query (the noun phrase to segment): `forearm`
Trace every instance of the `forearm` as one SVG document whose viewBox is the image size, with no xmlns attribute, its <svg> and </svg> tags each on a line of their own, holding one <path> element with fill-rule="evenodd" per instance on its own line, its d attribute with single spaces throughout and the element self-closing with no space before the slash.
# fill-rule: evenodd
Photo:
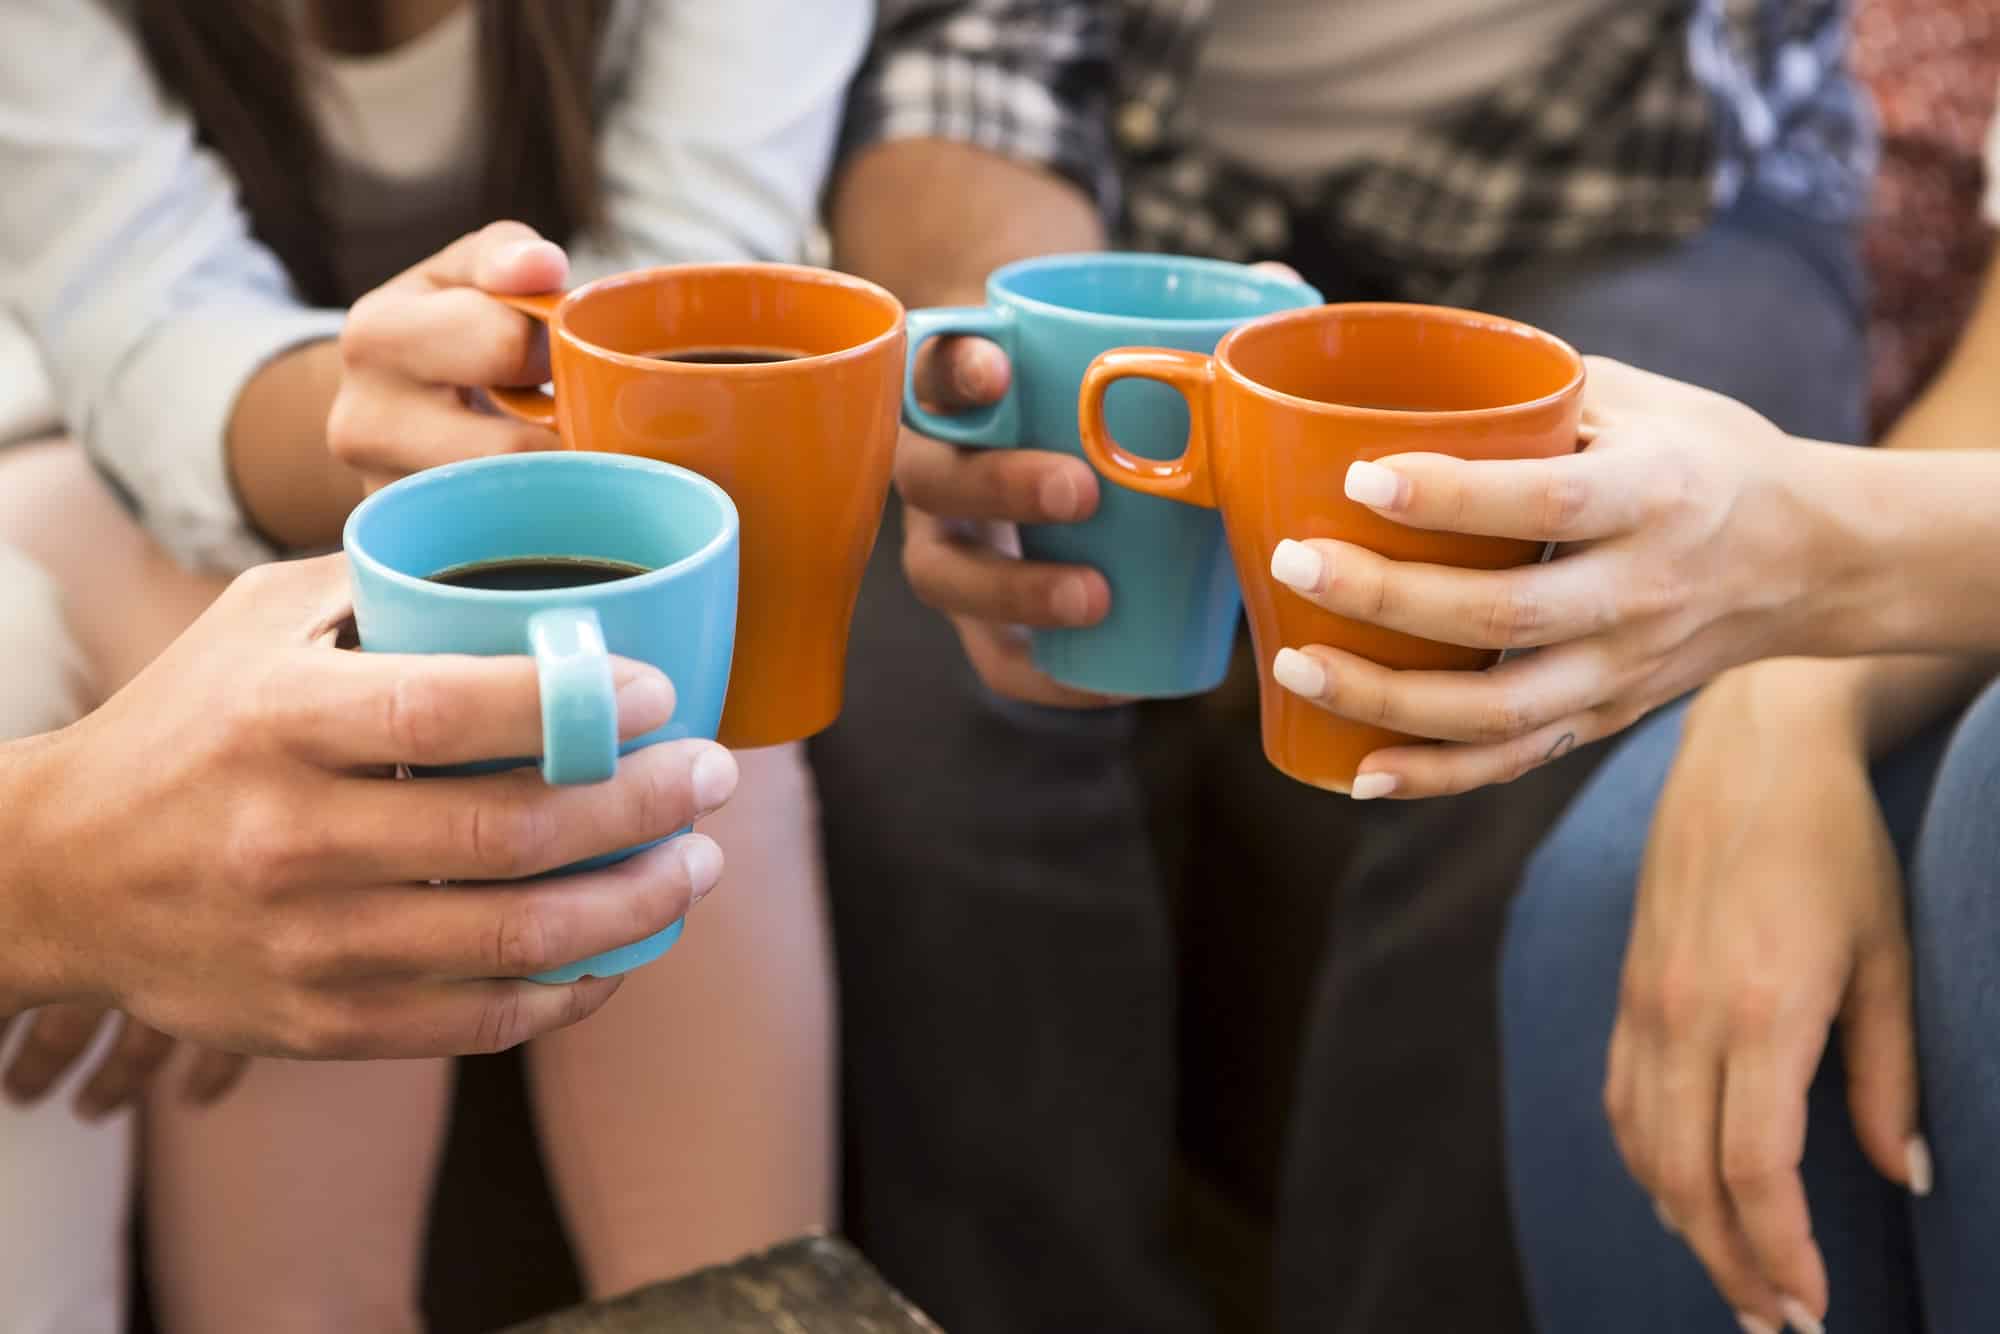
<svg viewBox="0 0 2000 1334">
<path fill-rule="evenodd" d="M 983 300 L 985 275 L 1005 263 L 1042 254 L 1104 248 L 1105 230 L 1094 204 L 1078 186 L 1055 174 L 984 149 L 942 139 L 902 139 L 864 148 L 842 167 L 832 200 L 831 219 L 836 261 L 841 268 L 884 285 L 911 306 L 976 303 Z"/>
<path fill-rule="evenodd" d="M 2000 657 L 1902 656 L 1829 660 L 1792 658 L 1768 659 L 1724 673 L 1702 691 L 1691 711 L 1689 726 L 1739 726 L 1751 718 L 1780 745 L 1804 755 L 1880 758 L 1971 699 L 2000 666 Z"/>
<path fill-rule="evenodd" d="M 226 438 L 230 474 L 239 502 L 257 530 L 279 547 L 307 550 L 337 543 L 347 513 L 363 496 L 359 476 L 335 460 L 326 446 L 327 416 L 340 382 L 341 360 L 336 341 L 322 340 L 301 345 L 271 360 L 251 378 L 238 398 L 229 421 Z"/>
</svg>

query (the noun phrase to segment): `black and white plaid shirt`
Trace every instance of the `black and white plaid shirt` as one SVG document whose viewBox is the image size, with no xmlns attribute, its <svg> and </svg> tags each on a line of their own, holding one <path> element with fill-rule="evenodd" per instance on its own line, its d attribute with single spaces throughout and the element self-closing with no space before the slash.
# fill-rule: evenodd
<svg viewBox="0 0 2000 1334">
<path fill-rule="evenodd" d="M 1287 254 L 1299 227 L 1388 274 L 1409 294 L 1443 299 L 1481 273 L 1530 257 L 1617 241 L 1688 236 L 1752 186 L 1819 217 L 1858 217 L 1873 170 L 1873 114 L 1846 66 L 1847 0 L 1620 0 L 1536 68 L 1414 134 L 1391 156 L 1343 168 L 1311 183 L 1278 182 L 1206 150 L 1194 130 L 1186 96 L 1215 5 L 1251 0 L 885 0 L 877 51 L 855 87 L 847 133 L 848 148 L 905 137 L 946 137 L 1052 167 L 1095 193 L 1128 246 L 1245 260 Z"/>
</svg>

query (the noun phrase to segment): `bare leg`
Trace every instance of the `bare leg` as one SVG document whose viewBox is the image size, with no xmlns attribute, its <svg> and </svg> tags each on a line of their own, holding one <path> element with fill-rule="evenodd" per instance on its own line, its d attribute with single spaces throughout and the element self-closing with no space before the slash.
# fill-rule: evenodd
<svg viewBox="0 0 2000 1334">
<path fill-rule="evenodd" d="M 701 827 L 726 849 L 726 881 L 690 918 L 685 936 L 664 959 L 631 975 L 609 1005 L 581 1025 L 540 1038 L 530 1049 L 531 1080 L 547 1159 L 591 1292 L 605 1296 L 745 1252 L 833 1221 L 835 1203 L 833 992 L 815 797 L 801 746 L 740 753 L 742 776 L 737 798 Z"/>
<path fill-rule="evenodd" d="M 416 1295 L 421 1230 L 447 1107 L 449 1065 L 440 1061 L 339 1066 L 260 1061 L 219 1108 L 194 1109 L 179 1100 L 188 1054 L 182 1051 L 156 1081 L 145 1128 L 152 1271 L 161 1317 L 172 1334 L 366 1330 L 390 1334 L 419 1328 Z M 0 453 L 0 538 L 33 557 L 61 587 L 68 622 L 82 650 L 92 697 L 101 699 L 127 682 L 208 606 L 227 580 L 186 570 L 161 551 L 110 495 L 73 444 L 52 440 Z"/>
<path fill-rule="evenodd" d="M 187 627 L 227 585 L 225 577 L 188 571 L 161 550 L 127 514 L 89 466 L 80 449 L 67 441 L 55 440 L 0 451 L 0 538 L 37 561 L 60 585 L 70 626 L 85 656 L 94 698 L 100 701 L 128 681 Z"/>
</svg>

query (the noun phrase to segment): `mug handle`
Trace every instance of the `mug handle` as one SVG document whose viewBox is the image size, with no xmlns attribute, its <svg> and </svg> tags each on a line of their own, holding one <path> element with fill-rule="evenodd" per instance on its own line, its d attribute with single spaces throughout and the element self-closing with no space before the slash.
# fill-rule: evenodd
<svg viewBox="0 0 2000 1334">
<path fill-rule="evenodd" d="M 553 431 L 559 430 L 555 399 L 552 394 L 534 388 L 488 387 L 484 392 L 497 408 L 518 420 Z M 552 326 L 554 313 L 567 293 L 557 292 L 529 295 L 488 294 L 495 300 L 537 320 L 545 326 Z"/>
<path fill-rule="evenodd" d="M 1021 443 L 1018 369 L 1001 401 L 985 407 L 948 415 L 929 412 L 919 405 L 916 390 L 916 360 L 924 344 L 940 336 L 979 336 L 994 342 L 1004 350 L 1011 364 L 1016 361 L 1013 315 L 1007 310 L 980 306 L 919 309 L 906 314 L 908 337 L 903 413 L 904 424 L 936 439 L 961 446 L 1010 447 Z"/>
<path fill-rule="evenodd" d="M 615 773 L 618 754 L 616 700 L 608 652 L 596 612 L 588 608 L 547 609 L 530 617 L 527 628 L 529 643 L 538 670 L 543 734 L 542 776 L 547 784 L 562 786 L 607 782 Z"/>
<path fill-rule="evenodd" d="M 1079 429 L 1084 450 L 1094 467 L 1110 481 L 1142 493 L 1195 506 L 1219 508 L 1209 457 L 1209 421 L 1214 379 L 1214 358 L 1197 353 L 1163 348 L 1123 348 L 1100 354 L 1087 369 L 1079 395 Z M 1106 423 L 1105 398 L 1112 384 L 1124 379 L 1144 379 L 1162 383 L 1178 391 L 1189 404 L 1190 433 L 1182 454 L 1171 460 L 1153 460 L 1132 455 L 1113 438 Z"/>
</svg>

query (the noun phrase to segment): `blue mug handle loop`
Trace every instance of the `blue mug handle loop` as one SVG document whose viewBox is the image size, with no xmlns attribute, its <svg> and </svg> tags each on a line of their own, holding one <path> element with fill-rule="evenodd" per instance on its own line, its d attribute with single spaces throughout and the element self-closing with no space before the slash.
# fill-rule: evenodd
<svg viewBox="0 0 2000 1334">
<path fill-rule="evenodd" d="M 906 426 L 936 439 L 963 446 L 1010 447 L 1021 444 L 1019 377 L 1013 313 L 1003 308 L 977 306 L 921 309 L 907 314 L 908 345 L 903 417 Z M 918 405 L 915 370 L 918 354 L 925 344 L 939 336 L 978 336 L 998 344 L 1016 369 L 1005 396 L 995 404 L 954 414 L 934 414 Z"/>
<path fill-rule="evenodd" d="M 534 614 L 527 623 L 528 638 L 538 671 L 543 733 L 542 776 L 551 785 L 583 785 L 607 781 L 614 776 L 618 755 L 616 700 L 608 652 L 597 612 L 588 608 L 556 608 Z"/>
</svg>

